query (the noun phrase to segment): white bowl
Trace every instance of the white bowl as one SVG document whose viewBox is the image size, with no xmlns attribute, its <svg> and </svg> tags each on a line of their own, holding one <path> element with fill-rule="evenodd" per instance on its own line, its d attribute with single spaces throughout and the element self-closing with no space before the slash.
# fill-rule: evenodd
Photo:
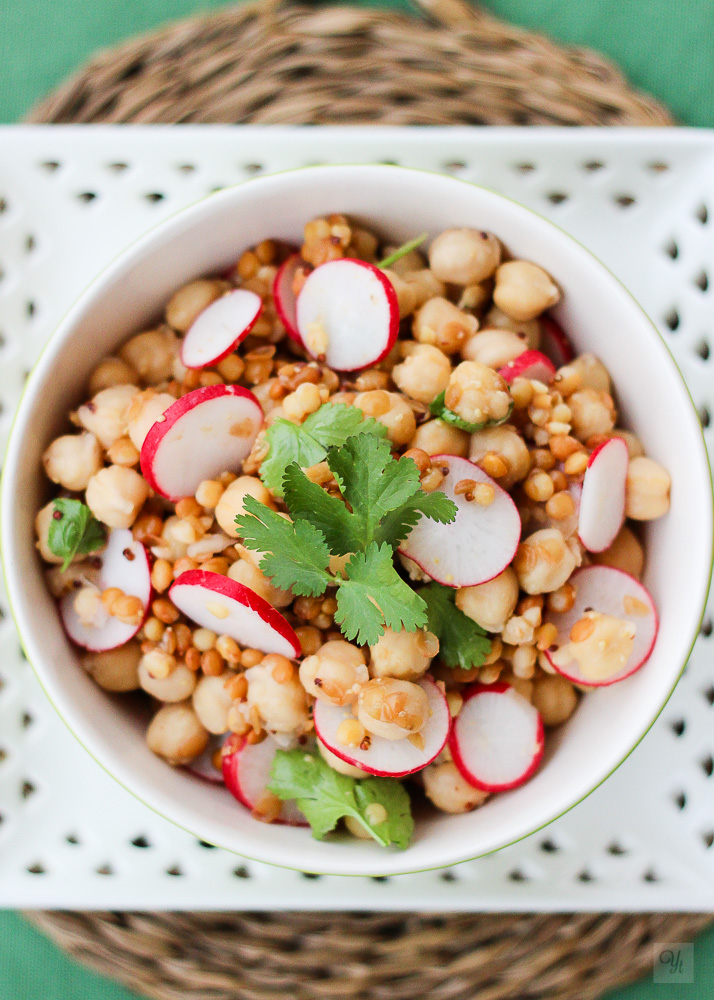
<svg viewBox="0 0 714 1000">
<path fill-rule="evenodd" d="M 666 702 L 686 661 L 700 623 L 711 569 L 712 505 L 710 473 L 698 418 L 671 355 L 645 314 L 619 282 L 583 247 L 545 219 L 491 192 L 451 178 L 389 166 L 313 167 L 253 180 L 214 195 L 172 217 L 129 247 L 84 293 L 56 331 L 28 383 L 11 435 L 2 485 L 4 561 L 11 603 L 23 644 L 51 701 L 82 744 L 108 772 L 149 806 L 198 837 L 250 858 L 307 871 L 359 875 L 394 874 L 452 864 L 490 852 L 527 835 L 565 812 L 602 782 L 638 743 Z M 496 797 L 476 812 L 457 816 L 439 814 L 420 820 L 412 847 L 402 852 L 385 850 L 372 843 L 350 839 L 317 842 L 308 830 L 258 824 L 227 792 L 167 766 L 145 747 L 145 719 L 126 701 L 103 693 L 79 667 L 76 652 L 66 639 L 34 548 L 33 519 L 49 493 L 40 462 L 44 447 L 65 425 L 67 412 L 85 398 L 88 376 L 99 361 L 132 333 L 155 321 L 172 291 L 195 276 L 223 271 L 249 246 L 268 236 L 297 241 L 306 219 L 338 211 L 369 223 L 396 244 L 426 230 L 432 236 L 450 226 L 471 226 L 495 231 L 514 255 L 538 262 L 554 275 L 565 294 L 556 312 L 578 349 L 597 352 L 612 373 L 623 423 L 638 432 L 648 454 L 666 466 L 673 480 L 670 514 L 647 529 L 646 583 L 660 612 L 660 632 L 647 666 L 625 682 L 587 694 L 571 721 L 547 737 L 545 764 L 526 786 Z"/>
</svg>

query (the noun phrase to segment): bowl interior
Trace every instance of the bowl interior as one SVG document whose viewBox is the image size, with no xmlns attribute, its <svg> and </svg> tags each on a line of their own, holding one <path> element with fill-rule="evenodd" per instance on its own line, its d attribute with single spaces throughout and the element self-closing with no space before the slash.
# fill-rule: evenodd
<svg viewBox="0 0 714 1000">
<path fill-rule="evenodd" d="M 446 865 L 485 853 L 521 837 L 556 817 L 594 788 L 625 757 L 650 725 L 673 687 L 696 634 L 710 573 L 712 511 L 709 470 L 700 430 L 691 402 L 666 346 L 630 295 L 588 252 L 546 220 L 490 192 L 450 178 L 387 166 L 310 168 L 251 181 L 215 195 L 180 213 L 137 242 L 94 282 L 63 321 L 31 377 L 12 433 L 3 480 L 3 545 L 10 595 L 23 643 L 50 698 L 80 741 L 112 775 L 150 806 L 199 837 L 251 858 L 310 871 L 350 874 L 388 874 Z M 68 411 L 82 402 L 90 371 L 127 336 L 157 320 L 169 295 L 186 280 L 225 269 L 247 247 L 268 236 L 298 242 L 305 220 L 331 212 L 343 212 L 367 223 L 396 243 L 425 230 L 432 237 L 451 225 L 494 230 L 512 254 L 536 261 L 551 272 L 565 291 L 557 315 L 580 351 L 589 350 L 602 357 L 614 379 L 621 423 L 637 431 L 649 455 L 662 463 L 672 475 L 672 506 L 668 516 L 648 529 L 645 581 L 660 611 L 660 631 L 654 653 L 644 669 L 625 682 L 587 695 L 572 720 L 546 740 L 546 763 L 528 785 L 495 798 L 477 812 L 461 816 L 433 815 L 421 821 L 413 845 L 405 852 L 389 852 L 363 841 L 317 843 L 306 830 L 258 824 L 224 790 L 166 766 L 149 752 L 144 743 L 145 716 L 129 699 L 109 698 L 79 669 L 76 654 L 65 637 L 34 550 L 33 518 L 48 493 L 39 462 L 44 448 L 63 429 Z"/>
</svg>

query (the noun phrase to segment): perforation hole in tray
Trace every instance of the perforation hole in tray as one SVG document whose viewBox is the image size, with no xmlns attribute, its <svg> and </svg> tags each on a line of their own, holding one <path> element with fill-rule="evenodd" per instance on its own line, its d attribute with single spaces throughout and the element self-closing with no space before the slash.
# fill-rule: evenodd
<svg viewBox="0 0 714 1000">
<path fill-rule="evenodd" d="M 665 325 L 671 332 L 675 332 L 680 327 L 680 316 L 678 311 L 676 308 L 672 307 L 665 315 L 663 319 Z"/>
<path fill-rule="evenodd" d="M 91 204 L 100 197 L 97 192 L 91 191 L 84 191 L 86 192 L 81 192 L 76 195 L 77 200 L 87 205 Z"/>
<path fill-rule="evenodd" d="M 695 217 L 702 225 L 706 225 L 708 221 L 709 215 L 708 210 L 706 204 L 702 203 L 698 207 L 695 212 Z"/>
<path fill-rule="evenodd" d="M 157 204 L 165 200 L 166 196 L 163 192 L 149 192 L 143 195 L 144 200 L 151 204 Z"/>
<path fill-rule="evenodd" d="M 708 361 L 711 353 L 708 341 L 703 337 L 696 346 L 695 352 L 700 359 L 704 361 Z"/>
<path fill-rule="evenodd" d="M 664 252 L 670 259 L 675 260 L 679 257 L 679 247 L 677 243 L 673 238 L 664 246 Z"/>
<path fill-rule="evenodd" d="M 623 857 L 630 853 L 628 849 L 618 841 L 613 841 L 606 848 L 607 853 L 615 857 Z"/>
<path fill-rule="evenodd" d="M 589 173 L 595 173 L 605 168 L 605 163 L 601 161 L 597 160 L 586 161 L 582 166 L 583 170 Z"/>
<path fill-rule="evenodd" d="M 709 289 L 709 280 L 707 272 L 705 270 L 701 270 L 697 275 L 694 280 L 694 284 L 700 291 L 705 292 Z"/>
<path fill-rule="evenodd" d="M 615 195 L 613 199 L 616 205 L 623 209 L 627 209 L 636 204 L 636 199 L 634 195 L 627 193 L 624 193 Z"/>
<path fill-rule="evenodd" d="M 564 192 L 560 191 L 555 191 L 547 194 L 547 199 L 552 205 L 557 206 L 562 204 L 568 201 L 569 195 Z"/>
<path fill-rule="evenodd" d="M 670 171 L 670 165 L 664 161 L 650 161 L 645 166 L 646 169 L 651 172 L 657 174 L 662 174 Z"/>
<path fill-rule="evenodd" d="M 112 162 L 107 165 L 107 169 L 115 173 L 119 174 L 124 172 L 129 169 L 129 164 L 125 162 L 121 161 Z"/>
</svg>

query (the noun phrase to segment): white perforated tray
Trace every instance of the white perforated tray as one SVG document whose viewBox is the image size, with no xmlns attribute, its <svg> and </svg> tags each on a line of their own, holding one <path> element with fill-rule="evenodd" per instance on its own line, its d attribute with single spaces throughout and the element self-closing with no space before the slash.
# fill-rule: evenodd
<svg viewBox="0 0 714 1000">
<path fill-rule="evenodd" d="M 0 433 L 4 444 L 26 373 L 67 306 L 101 267 L 135 237 L 164 217 L 215 189 L 254 175 L 317 162 L 391 161 L 451 173 L 498 190 L 550 217 L 592 249 L 622 278 L 659 324 L 678 360 L 707 428 L 714 398 L 710 345 L 714 344 L 714 172 L 714 133 L 682 130 L 364 129 L 193 127 L 0 127 Z M 496 854 L 446 871 L 376 880 L 311 877 L 251 862 L 201 843 L 150 811 L 106 775 L 74 740 L 46 700 L 21 650 L 2 594 L 0 628 L 0 905 L 23 907 L 241 909 L 602 910 L 714 909 L 714 669 L 711 619 L 707 619 L 684 678 L 651 733 L 612 778 L 578 807 L 538 834 Z"/>
</svg>

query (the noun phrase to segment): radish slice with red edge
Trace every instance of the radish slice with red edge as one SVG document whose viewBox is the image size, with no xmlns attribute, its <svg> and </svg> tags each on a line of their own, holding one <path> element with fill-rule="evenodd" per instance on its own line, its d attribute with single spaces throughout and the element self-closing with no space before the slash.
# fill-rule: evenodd
<svg viewBox="0 0 714 1000">
<path fill-rule="evenodd" d="M 508 684 L 500 682 L 489 685 L 474 684 L 463 693 L 464 702 L 454 722 L 449 739 L 449 746 L 455 765 L 468 783 L 481 790 L 494 793 L 507 791 L 523 784 L 534 774 L 543 756 L 544 744 L 544 732 L 541 716 L 533 705 Z"/>
<path fill-rule="evenodd" d="M 420 519 L 398 551 L 415 562 L 430 577 L 447 586 L 456 587 L 474 586 L 486 582 L 496 576 L 511 563 L 520 541 L 521 522 L 517 507 L 508 493 L 476 465 L 469 460 L 451 455 L 432 456 L 432 465 L 445 471 L 445 477 L 439 487 L 458 507 L 456 519 L 447 525 L 425 518 Z M 466 499 L 465 494 L 455 494 L 455 487 L 461 480 L 472 480 L 494 486 L 495 500 L 487 507 Z"/>
<path fill-rule="evenodd" d="M 297 326 L 296 297 L 293 290 L 293 283 L 296 272 L 301 268 L 309 267 L 298 252 L 290 256 L 280 265 L 274 279 L 272 290 L 273 298 L 278 316 L 283 324 L 290 339 L 302 345 L 302 341 Z"/>
<path fill-rule="evenodd" d="M 227 293 L 213 302 L 200 313 L 187 332 L 181 344 L 181 361 L 188 369 L 196 369 L 214 365 L 230 354 L 249 333 L 262 311 L 262 301 L 259 295 L 247 289 L 238 289 Z"/>
<path fill-rule="evenodd" d="M 324 359 L 331 368 L 338 371 L 351 371 L 373 366 L 388 354 L 396 340 L 399 327 L 399 307 L 393 286 L 383 271 L 371 264 L 357 259 L 343 258 L 320 265 L 307 278 L 297 298 L 296 317 L 300 339 L 308 353 L 319 359 Z"/>
<path fill-rule="evenodd" d="M 200 626 L 230 637 L 244 647 L 257 649 L 265 653 L 277 653 L 293 659 L 301 656 L 301 647 L 297 635 L 286 619 L 263 598 L 250 588 L 221 574 L 198 569 L 185 571 L 174 582 L 168 591 L 171 602 L 185 615 Z"/>
<path fill-rule="evenodd" d="M 602 552 L 611 545 L 623 524 L 625 517 L 626 483 L 629 460 L 628 447 L 623 439 L 615 437 L 608 440 L 594 449 L 589 458 L 583 481 L 579 508 L 578 533 L 580 540 L 587 550 L 596 553 Z"/>
<path fill-rule="evenodd" d="M 591 565 L 575 571 L 568 581 L 575 589 L 575 602 L 570 610 L 560 614 L 548 611 L 545 620 L 555 625 L 559 633 L 546 655 L 553 668 L 574 683 L 594 687 L 607 686 L 625 679 L 637 671 L 646 663 L 654 647 L 658 630 L 658 616 L 651 596 L 642 584 L 624 571 L 606 565 Z M 617 673 L 603 679 L 585 678 L 575 660 L 565 665 L 555 662 L 554 655 L 559 648 L 568 644 L 572 627 L 589 610 L 630 622 L 636 627 L 632 649 L 627 661 Z"/>
<path fill-rule="evenodd" d="M 217 784 L 223 784 L 222 764 L 217 768 L 215 764 L 216 754 L 220 754 L 224 737 L 212 736 L 204 752 L 187 765 L 186 769 L 202 780 Z"/>
<path fill-rule="evenodd" d="M 222 384 L 198 388 L 177 399 L 150 428 L 141 449 L 141 471 L 151 488 L 172 502 L 193 494 L 200 483 L 225 471 L 238 471 L 251 449 L 263 422 L 263 411 L 257 398 L 248 390 L 239 386 Z"/>
<path fill-rule="evenodd" d="M 332 753 L 345 762 L 373 775 L 387 777 L 403 777 L 421 770 L 434 760 L 442 750 L 446 742 L 450 726 L 450 714 L 445 696 L 435 682 L 428 676 L 417 682 L 427 695 L 431 712 L 429 719 L 421 731 L 425 746 L 421 750 L 407 738 L 399 740 L 389 740 L 370 734 L 370 741 L 368 749 L 363 750 L 358 747 L 345 747 L 337 738 L 338 727 L 346 719 L 354 719 L 350 706 L 336 706 L 320 699 L 314 703 L 314 723 L 318 738 Z"/>
<path fill-rule="evenodd" d="M 223 781 L 230 792 L 243 806 L 252 811 L 257 807 L 271 779 L 271 768 L 276 751 L 281 747 L 271 736 L 256 744 L 249 744 L 244 737 L 231 734 L 226 740 L 223 747 L 222 765 Z M 273 823 L 304 827 L 309 825 L 293 800 L 287 800 L 282 803 L 281 811 Z"/>
<path fill-rule="evenodd" d="M 148 614 L 151 596 L 151 572 L 148 553 L 142 544 L 134 539 L 131 531 L 127 529 L 111 529 L 105 550 L 87 559 L 88 581 L 96 585 L 99 593 L 111 587 L 118 588 L 128 595 L 138 597 Z M 101 613 L 103 622 L 96 626 L 86 626 L 80 619 L 74 607 L 74 601 L 79 591 L 74 590 L 62 597 L 59 603 L 60 615 L 67 635 L 76 644 L 90 651 L 99 652 L 116 648 L 128 642 L 139 630 L 144 621 L 136 625 L 128 625 L 115 618 Z"/>
<path fill-rule="evenodd" d="M 552 362 L 557 369 L 572 361 L 574 357 L 574 350 L 567 336 L 560 325 L 549 316 L 542 316 L 538 319 L 541 326 L 541 350 Z"/>
<path fill-rule="evenodd" d="M 536 350 L 527 350 L 498 370 L 498 374 L 510 385 L 517 377 L 536 380 L 548 385 L 552 382 L 557 370 L 547 356 Z"/>
</svg>

